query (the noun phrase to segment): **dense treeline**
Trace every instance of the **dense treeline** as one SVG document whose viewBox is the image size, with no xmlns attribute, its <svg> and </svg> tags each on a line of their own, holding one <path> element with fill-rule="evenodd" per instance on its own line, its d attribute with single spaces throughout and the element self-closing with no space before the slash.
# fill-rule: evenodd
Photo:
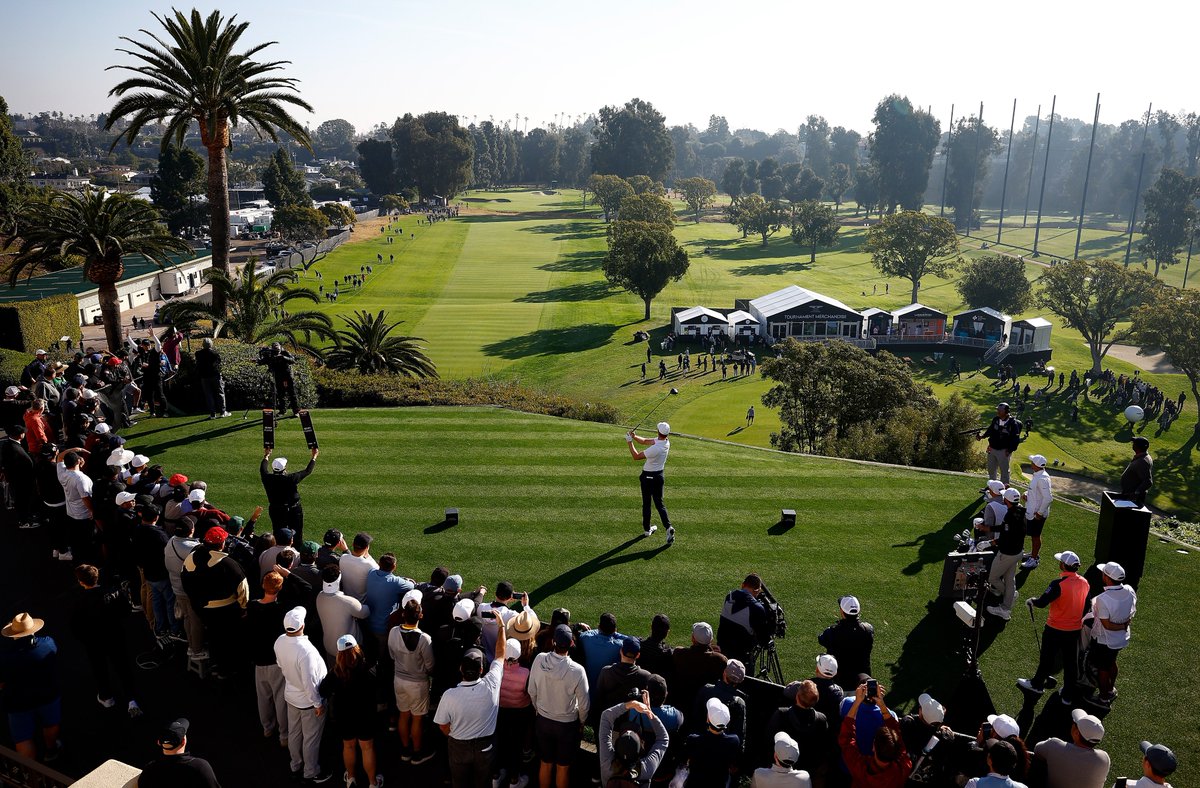
<svg viewBox="0 0 1200 788">
<path fill-rule="evenodd" d="M 459 160 L 447 177 L 409 172 L 398 173 L 415 142 L 397 143 L 396 123 L 381 123 L 361 134 L 345 119 L 327 120 L 310 129 L 312 151 L 281 138 L 298 164 L 320 159 L 347 159 L 361 166 L 365 187 L 376 193 L 394 193 L 421 180 L 437 190 L 539 183 L 581 188 L 591 174 L 647 175 L 670 186 L 687 178 L 706 177 L 732 198 L 757 192 L 770 201 L 776 191 L 782 197 L 805 169 L 807 187 L 820 178 L 822 200 L 852 201 L 869 213 L 945 202 L 960 230 L 977 210 L 997 210 L 1004 193 L 1005 210 L 1011 215 L 1035 209 L 1045 169 L 1045 212 L 1071 214 L 1079 209 L 1092 130 L 1090 121 L 1056 115 L 1048 164 L 1045 152 L 1050 116 L 1018 118 L 1009 151 L 1008 130 L 970 115 L 957 117 L 952 128 L 903 97 L 891 95 L 878 103 L 871 128 L 860 131 L 831 125 L 820 115 L 810 115 L 793 130 L 732 129 L 724 116 L 714 113 L 702 129 L 691 124 L 671 125 L 647 102 L 636 98 L 620 107 L 606 107 L 573 123 L 530 129 L 510 120 L 470 122 L 467 117 L 427 112 L 444 119 Z M 1087 204 L 1089 214 L 1114 222 L 1128 222 L 1139 178 L 1143 194 L 1167 167 L 1189 176 L 1200 174 L 1200 114 L 1159 111 L 1148 117 L 1098 125 Z M 44 159 L 66 158 L 75 167 L 111 163 L 152 171 L 159 155 L 153 129 L 133 148 L 121 145 L 110 152 L 111 132 L 103 131 L 107 116 L 70 116 L 57 112 L 11 116 L 34 166 L 45 171 L 68 165 Z M 235 131 L 236 143 L 230 153 L 230 180 L 237 185 L 253 183 L 278 146 Z M 184 146 L 199 149 L 199 140 L 188 138 Z M 352 181 L 344 191 L 364 188 Z M 460 163 L 469 150 L 469 167 Z"/>
</svg>

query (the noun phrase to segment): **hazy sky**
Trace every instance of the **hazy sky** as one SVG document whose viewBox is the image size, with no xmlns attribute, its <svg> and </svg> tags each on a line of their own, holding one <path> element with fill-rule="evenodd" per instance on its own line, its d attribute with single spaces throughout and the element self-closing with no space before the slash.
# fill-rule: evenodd
<svg viewBox="0 0 1200 788">
<path fill-rule="evenodd" d="M 1152 100 L 1156 109 L 1200 111 L 1193 80 L 1191 25 L 1169 19 L 1190 14 L 1187 3 L 1056 0 L 997 2 L 962 0 L 815 2 L 811 0 L 666 1 L 384 0 L 241 0 L 223 7 L 251 23 L 243 42 L 278 41 L 264 54 L 293 61 L 287 73 L 300 79 L 303 97 L 315 107 L 310 124 L 341 116 L 362 130 L 406 112 L 437 110 L 498 121 L 520 115 L 530 128 L 553 121 L 556 114 L 580 116 L 636 96 L 654 103 L 671 125 L 691 122 L 703 128 L 710 113 L 725 114 L 732 128 L 795 129 L 810 112 L 865 132 L 877 100 L 892 91 L 905 94 L 946 121 L 952 101 L 960 115 L 985 101 L 985 122 L 1006 129 L 1015 97 L 1018 101 L 1018 123 L 1041 103 L 1047 114 L 1052 93 L 1059 93 L 1059 114 L 1090 119 L 1096 92 L 1102 92 L 1101 121 L 1114 122 L 1141 115 Z M 14 113 L 53 110 L 79 115 L 105 111 L 113 104 L 106 94 L 120 74 L 103 68 L 131 60 L 115 51 L 119 36 L 157 26 L 149 11 L 169 9 L 140 0 L 47 0 L 37 3 L 3 0 L 0 4 L 0 89 Z"/>
</svg>

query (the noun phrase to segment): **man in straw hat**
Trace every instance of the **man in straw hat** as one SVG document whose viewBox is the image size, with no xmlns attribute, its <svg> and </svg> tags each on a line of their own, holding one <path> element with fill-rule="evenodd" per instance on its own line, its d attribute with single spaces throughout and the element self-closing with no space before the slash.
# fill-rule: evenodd
<svg viewBox="0 0 1200 788">
<path fill-rule="evenodd" d="M 13 640 L 11 647 L 0 650 L 0 684 L 3 688 L 2 698 L 15 750 L 21 755 L 32 760 L 36 757 L 34 737 L 40 727 L 43 737 L 45 760 L 55 761 L 61 752 L 61 743 L 57 740 L 61 715 L 56 643 L 49 637 L 36 637 L 46 622 L 23 612 L 16 615 L 0 632 L 4 637 Z"/>
</svg>

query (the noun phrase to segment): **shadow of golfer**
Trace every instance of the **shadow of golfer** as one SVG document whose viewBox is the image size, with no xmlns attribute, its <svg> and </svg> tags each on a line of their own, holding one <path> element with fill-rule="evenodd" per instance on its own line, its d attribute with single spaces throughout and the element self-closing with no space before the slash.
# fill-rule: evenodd
<svg viewBox="0 0 1200 788">
<path fill-rule="evenodd" d="M 636 536 L 577 566 L 563 572 L 529 592 L 531 605 L 538 604 L 544 599 L 566 590 L 592 575 L 606 568 L 638 560 L 649 560 L 668 548 L 664 542 L 653 548 L 621 555 L 626 550 L 634 544 L 643 540 L 644 536 Z"/>
<path fill-rule="evenodd" d="M 912 541 L 891 545 L 895 548 L 918 547 L 917 556 L 902 570 L 902 574 L 910 576 L 918 574 L 924 566 L 943 562 L 952 545 L 954 534 L 966 528 L 970 528 L 974 514 L 980 509 L 979 498 L 974 498 L 939 529 L 919 536 Z"/>
</svg>

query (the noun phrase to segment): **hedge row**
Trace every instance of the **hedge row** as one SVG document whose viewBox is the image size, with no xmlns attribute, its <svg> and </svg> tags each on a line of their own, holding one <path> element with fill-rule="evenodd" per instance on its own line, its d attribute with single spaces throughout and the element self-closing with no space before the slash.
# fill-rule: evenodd
<svg viewBox="0 0 1200 788">
<path fill-rule="evenodd" d="M 37 348 L 48 348 L 64 335 L 63 326 L 76 327 L 79 322 L 77 300 L 74 295 L 62 294 L 33 301 L 21 301 L 0 305 L 0 347 L 31 353 Z M 78 329 L 72 328 L 65 333 L 71 334 Z"/>
<path fill-rule="evenodd" d="M 273 380 L 266 366 L 255 364 L 259 354 L 258 347 L 231 340 L 217 339 L 214 344 L 221 356 L 227 408 L 231 410 L 264 407 L 273 401 Z M 167 394 L 172 406 L 186 412 L 207 412 L 207 405 L 195 371 L 194 352 L 201 347 L 201 340 L 191 339 L 191 352 L 183 352 L 179 372 L 171 382 Z M 305 354 L 297 354 L 293 371 L 298 399 L 302 408 L 316 407 L 318 399 L 310 362 Z"/>
<path fill-rule="evenodd" d="M 415 380 L 384 374 L 371 375 L 316 369 L 315 377 L 319 401 L 323 407 L 373 407 L 451 405 L 493 405 L 521 411 L 603 423 L 618 423 L 619 412 L 609 405 L 583 402 L 559 395 L 540 391 L 515 382 L 490 379 L 445 380 Z"/>
<path fill-rule="evenodd" d="M 603 423 L 618 423 L 620 414 L 612 406 L 581 401 L 531 388 L 515 382 L 490 379 L 444 380 L 416 380 L 385 374 L 367 375 L 312 367 L 306 355 L 298 354 L 293 370 L 300 407 L 386 407 L 446 405 L 451 406 L 490 405 L 521 411 Z M 273 381 L 266 367 L 257 365 L 258 348 L 230 340 L 217 339 L 214 344 L 221 355 L 228 410 L 259 408 L 273 400 Z M 185 412 L 206 412 L 207 406 L 195 371 L 194 352 L 200 349 L 200 340 L 193 339 L 191 351 L 184 350 L 178 374 L 168 383 L 167 395 L 173 408 Z M 15 385 L 32 357 L 30 353 L 0 349 L 0 386 Z"/>
</svg>

